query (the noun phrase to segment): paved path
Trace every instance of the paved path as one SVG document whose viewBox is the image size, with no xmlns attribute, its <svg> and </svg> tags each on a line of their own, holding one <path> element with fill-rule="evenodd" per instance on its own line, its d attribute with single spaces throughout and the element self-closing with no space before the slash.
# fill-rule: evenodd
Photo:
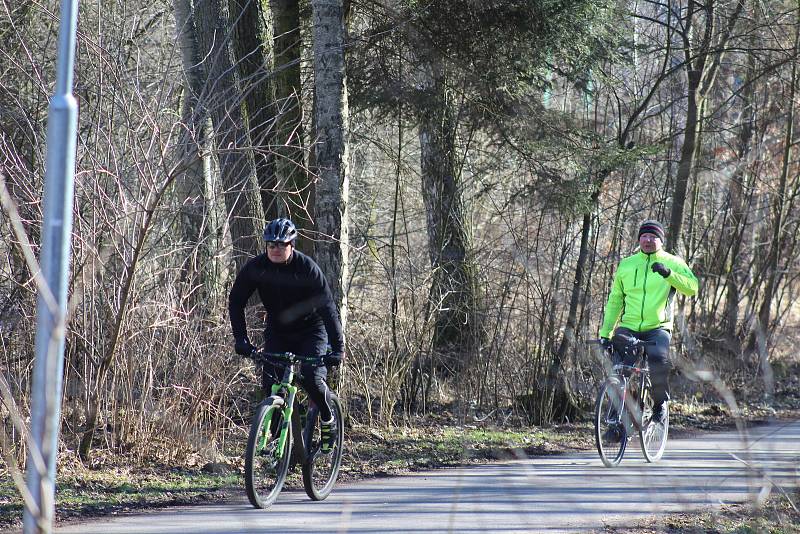
<svg viewBox="0 0 800 534">
<path fill-rule="evenodd" d="M 58 528 L 58 534 L 220 534 L 265 532 L 284 533 L 452 533 L 583 532 L 609 525 L 624 527 L 648 516 L 748 500 L 775 484 L 785 487 L 797 485 L 800 462 L 800 422 L 767 425 L 752 430 L 745 443 L 736 432 L 671 440 L 662 462 L 647 465 L 634 439 L 619 468 L 604 468 L 596 454 L 590 452 L 528 459 L 454 469 L 445 469 L 391 478 L 371 480 L 339 486 L 325 502 L 311 502 L 302 491 L 283 493 L 269 511 L 254 510 L 245 500 L 228 504 L 185 507 Z"/>
</svg>

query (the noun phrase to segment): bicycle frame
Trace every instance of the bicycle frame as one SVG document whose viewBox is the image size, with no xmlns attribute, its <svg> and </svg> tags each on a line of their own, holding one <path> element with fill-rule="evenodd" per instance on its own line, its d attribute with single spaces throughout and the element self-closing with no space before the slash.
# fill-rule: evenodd
<svg viewBox="0 0 800 534">
<path fill-rule="evenodd" d="M 623 420 L 623 413 L 630 415 L 630 423 L 639 430 L 642 426 L 644 413 L 639 406 L 639 398 L 646 385 L 649 375 L 649 366 L 641 353 L 634 365 L 617 364 L 613 366 L 612 370 L 613 376 L 620 380 L 621 388 L 621 403 L 620 407 L 624 407 L 624 413 L 621 409 L 617 415 L 618 419 L 617 423 L 628 422 Z M 638 386 L 638 396 L 633 395 L 632 387 Z M 628 426 L 629 431 L 633 429 L 628 424 Z"/>
<path fill-rule="evenodd" d="M 654 425 L 652 419 L 653 401 L 649 367 L 644 347 L 648 342 L 635 342 L 636 352 L 628 355 L 636 358 L 627 361 L 608 344 L 603 345 L 606 354 L 612 358 L 612 366 L 598 393 L 595 405 L 595 441 L 598 452 L 606 468 L 618 465 L 625 453 L 628 440 L 638 431 L 642 452 L 648 462 L 658 461 L 663 455 L 666 445 L 668 430 L 668 421 L 666 417 Z"/>
<path fill-rule="evenodd" d="M 282 379 L 271 386 L 271 395 L 261 403 L 264 404 L 271 404 L 275 397 L 283 399 L 283 422 L 280 429 L 276 454 L 278 459 L 282 458 L 284 453 L 286 440 L 289 439 L 288 425 L 291 423 L 294 436 L 293 445 L 293 452 L 302 465 L 310 460 L 306 448 L 307 440 L 299 414 L 295 409 L 295 402 L 299 387 L 293 384 L 297 369 L 301 362 L 292 359 L 285 367 Z M 261 436 L 259 446 L 263 448 L 266 444 L 268 433 L 264 432 Z M 309 412 L 314 403 L 309 398 Z M 264 426 L 272 423 L 264 420 Z"/>
</svg>

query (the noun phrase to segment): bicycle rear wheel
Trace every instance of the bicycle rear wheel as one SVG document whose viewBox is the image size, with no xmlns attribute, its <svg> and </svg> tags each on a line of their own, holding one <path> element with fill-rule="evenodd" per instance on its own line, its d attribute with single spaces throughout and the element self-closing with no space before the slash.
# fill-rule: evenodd
<svg viewBox="0 0 800 534">
<path fill-rule="evenodd" d="M 266 508 L 275 501 L 285 482 L 290 462 L 291 426 L 284 424 L 283 399 L 272 397 L 272 403 L 268 401 L 259 405 L 253 418 L 247 444 L 245 459 L 245 486 L 249 502 L 256 508 Z M 281 429 L 286 426 L 286 437 L 282 449 L 279 451 L 279 440 Z"/>
<path fill-rule="evenodd" d="M 335 484 L 341 465 L 343 450 L 343 434 L 344 429 L 341 405 L 337 396 L 331 393 L 329 401 L 335 420 L 337 435 L 334 449 L 328 453 L 322 453 L 321 448 L 321 436 L 319 410 L 315 407 L 309 410 L 304 433 L 307 455 L 306 461 L 302 467 L 303 483 L 307 496 L 316 501 L 323 500 L 329 495 Z"/>
<path fill-rule="evenodd" d="M 648 462 L 655 462 L 661 459 L 666 448 L 669 426 L 669 416 L 668 403 L 664 403 L 663 424 L 652 421 L 653 407 L 653 400 L 649 380 L 642 389 L 641 402 L 640 406 L 642 411 L 642 423 L 639 428 L 640 445 L 643 454 Z"/>
<path fill-rule="evenodd" d="M 622 416 L 622 385 L 619 379 L 610 376 L 601 387 L 596 401 L 594 422 L 596 447 L 604 466 L 611 467 L 619 464 L 626 450 L 628 432 Z"/>
</svg>

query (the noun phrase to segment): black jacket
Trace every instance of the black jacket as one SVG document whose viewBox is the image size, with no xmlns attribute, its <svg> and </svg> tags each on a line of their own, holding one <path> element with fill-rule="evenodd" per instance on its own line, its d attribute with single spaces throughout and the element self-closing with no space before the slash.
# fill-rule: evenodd
<svg viewBox="0 0 800 534">
<path fill-rule="evenodd" d="M 343 349 L 343 337 L 341 323 L 327 281 L 318 265 L 310 257 L 293 249 L 291 260 L 286 264 L 277 264 L 270 261 L 265 253 L 248 261 L 237 276 L 229 296 L 229 313 L 234 337 L 238 339 L 247 335 L 244 308 L 253 291 L 257 291 L 267 313 L 266 333 L 280 335 L 295 335 L 325 330 L 333 353 L 341 353 Z"/>
</svg>

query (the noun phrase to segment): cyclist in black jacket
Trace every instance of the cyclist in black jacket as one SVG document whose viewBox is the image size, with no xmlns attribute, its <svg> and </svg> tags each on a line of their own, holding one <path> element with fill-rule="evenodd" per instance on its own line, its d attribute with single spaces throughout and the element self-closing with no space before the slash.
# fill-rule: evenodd
<svg viewBox="0 0 800 534">
<path fill-rule="evenodd" d="M 289 219 L 280 218 L 270 222 L 266 227 L 263 236 L 267 246 L 267 252 L 250 260 L 237 275 L 229 296 L 229 313 L 237 354 L 247 356 L 255 349 L 248 338 L 244 312 L 247 301 L 256 290 L 267 313 L 264 350 L 268 352 L 291 352 L 302 356 L 324 355 L 325 366 L 338 366 L 344 358 L 344 344 L 341 322 L 326 279 L 318 265 L 308 256 L 296 250 L 294 245 L 298 234 L 295 226 Z M 303 377 L 300 383 L 320 410 L 324 452 L 330 452 L 336 438 L 336 428 L 327 398 L 327 367 L 309 367 L 300 370 Z M 266 389 L 271 385 L 273 376 L 281 376 L 282 369 L 265 367 L 261 385 Z M 332 350 L 327 353 L 328 343 Z"/>
</svg>

